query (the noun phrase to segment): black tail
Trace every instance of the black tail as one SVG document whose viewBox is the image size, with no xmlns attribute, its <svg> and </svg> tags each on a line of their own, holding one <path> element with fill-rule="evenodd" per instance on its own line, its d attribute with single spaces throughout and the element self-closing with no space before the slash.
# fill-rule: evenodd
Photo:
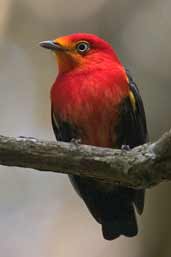
<svg viewBox="0 0 171 257">
<path fill-rule="evenodd" d="M 123 210 L 119 210 L 115 209 L 115 215 L 109 217 L 109 215 L 106 215 L 101 219 L 103 236 L 106 240 L 112 240 L 120 236 L 120 235 L 124 235 L 128 237 L 132 237 L 136 235 L 138 231 L 135 213 L 134 208 L 132 203 L 127 203 L 124 209 Z"/>
<path fill-rule="evenodd" d="M 102 229 L 103 235 L 106 240 L 112 240 L 120 236 L 120 235 L 124 235 L 128 237 L 132 237 L 136 235 L 138 230 L 137 225 L 135 212 L 134 208 L 134 204 L 139 214 L 141 214 L 143 210 L 144 202 L 144 190 L 137 190 L 118 186 L 112 187 L 112 190 L 105 190 L 112 185 L 105 184 L 101 185 L 99 182 L 92 179 L 87 179 L 76 176 L 73 176 L 70 178 L 75 188 L 79 194 L 85 202 L 89 210 L 98 223 L 102 224 Z"/>
</svg>

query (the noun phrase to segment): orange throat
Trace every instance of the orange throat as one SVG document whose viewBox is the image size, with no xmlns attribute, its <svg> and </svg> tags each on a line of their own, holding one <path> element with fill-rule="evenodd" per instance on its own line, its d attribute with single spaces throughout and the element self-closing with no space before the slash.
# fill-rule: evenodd
<svg viewBox="0 0 171 257">
<path fill-rule="evenodd" d="M 69 53 L 64 52 L 60 52 L 56 54 L 57 64 L 59 68 L 59 74 L 68 72 L 68 71 L 72 70 L 76 67 L 81 67 L 82 62 L 81 57 L 80 57 L 76 55 L 68 52 Z"/>
</svg>

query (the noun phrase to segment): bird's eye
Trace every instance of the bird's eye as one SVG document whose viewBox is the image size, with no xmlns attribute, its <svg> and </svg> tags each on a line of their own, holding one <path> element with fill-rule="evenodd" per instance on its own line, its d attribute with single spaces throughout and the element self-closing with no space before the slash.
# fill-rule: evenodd
<svg viewBox="0 0 171 257">
<path fill-rule="evenodd" d="M 89 51 L 90 47 L 89 43 L 87 42 L 80 42 L 76 45 L 76 49 L 79 53 L 83 54 Z"/>
</svg>

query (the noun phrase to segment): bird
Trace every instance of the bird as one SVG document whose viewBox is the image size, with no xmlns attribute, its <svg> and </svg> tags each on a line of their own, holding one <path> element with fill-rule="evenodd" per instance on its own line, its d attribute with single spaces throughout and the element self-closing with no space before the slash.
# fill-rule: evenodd
<svg viewBox="0 0 171 257">
<path fill-rule="evenodd" d="M 51 117 L 53 130 L 57 140 L 66 142 L 79 141 L 83 144 L 91 145 L 99 147 L 105 147 L 128 150 L 147 142 L 148 138 L 148 134 L 144 107 L 139 90 L 130 73 L 121 62 L 111 44 L 95 34 L 83 33 L 76 33 L 68 35 L 60 36 L 53 40 L 44 41 L 40 42 L 40 46 L 54 52 L 58 67 L 57 76 L 51 88 L 50 96 L 51 102 Z M 137 235 L 138 231 L 136 216 L 136 212 L 141 215 L 143 211 L 145 193 L 144 189 L 137 189 L 129 188 L 93 178 L 87 178 L 75 175 L 69 175 L 70 180 L 76 191 L 85 203 L 88 209 L 97 222 L 101 224 L 103 237 L 107 240 L 112 240 L 121 236 L 132 237 Z"/>
</svg>

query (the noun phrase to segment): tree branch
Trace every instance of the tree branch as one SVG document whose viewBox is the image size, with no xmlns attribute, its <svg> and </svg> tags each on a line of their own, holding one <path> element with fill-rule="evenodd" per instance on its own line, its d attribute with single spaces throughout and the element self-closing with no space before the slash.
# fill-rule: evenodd
<svg viewBox="0 0 171 257">
<path fill-rule="evenodd" d="M 120 150 L 83 145 L 77 145 L 73 143 L 54 142 L 37 140 L 38 139 L 21 137 L 16 138 L 0 136 L 0 164 L 7 166 L 15 166 L 35 169 L 41 171 L 47 171 L 77 175 L 99 179 L 101 179 L 107 182 L 116 183 L 125 186 L 136 188 L 147 188 L 160 183 L 165 180 L 171 180 L 171 131 L 164 135 L 155 143 L 150 143 L 137 147 L 130 151 Z"/>
</svg>

